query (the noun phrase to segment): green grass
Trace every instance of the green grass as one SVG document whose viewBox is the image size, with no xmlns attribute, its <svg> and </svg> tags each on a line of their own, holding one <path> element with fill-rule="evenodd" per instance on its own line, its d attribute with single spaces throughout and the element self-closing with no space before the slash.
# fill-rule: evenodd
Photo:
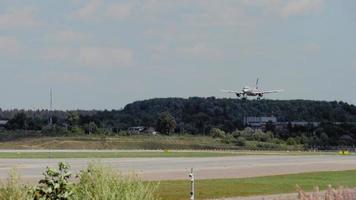
<svg viewBox="0 0 356 200">
<path fill-rule="evenodd" d="M 8 158 L 13 159 L 29 159 L 68 158 L 147 158 L 170 157 L 214 157 L 235 156 L 258 155 L 287 155 L 292 156 L 311 155 L 338 155 L 334 152 L 329 153 L 299 152 L 273 151 L 167 151 L 169 150 L 163 151 L 109 151 L 48 151 L 45 150 L 41 151 L 32 151 L 27 152 L 23 150 L 21 151 L 6 151 L 2 152 L 0 151 L 0 159 Z"/>
<path fill-rule="evenodd" d="M 109 136 L 107 137 L 95 135 L 87 136 L 89 135 L 80 135 L 82 136 L 52 137 L 40 136 L 36 137 L 20 138 L 13 140 L 4 141 L 0 142 L 0 149 L 96 149 L 121 149 L 125 150 L 136 149 L 148 149 L 152 150 L 163 149 L 233 149 L 237 147 L 232 144 L 225 144 L 219 139 L 217 139 L 207 136 L 175 135 L 171 136 L 158 135 L 154 136 L 150 135 L 117 136 Z"/>
<path fill-rule="evenodd" d="M 307 173 L 286 175 L 284 175 L 252 178 L 232 179 L 196 180 L 196 199 L 205 199 L 229 197 L 262 195 L 288 193 L 295 192 L 297 183 L 301 187 L 306 191 L 311 191 L 314 186 L 318 186 L 322 189 L 324 189 L 330 184 L 336 186 L 341 185 L 347 187 L 356 187 L 356 170 L 350 171 L 322 172 Z M 177 200 L 189 199 L 190 185 L 190 181 L 161 181 L 158 190 L 158 194 L 162 199 Z"/>
<path fill-rule="evenodd" d="M 26 158 L 30 159 L 51 158 L 144 158 L 167 157 L 210 157 L 233 156 L 237 156 L 241 154 L 230 152 L 204 152 L 194 151 L 190 152 L 186 151 L 179 152 L 171 151 L 141 151 L 123 152 L 119 151 L 107 152 L 97 151 L 99 152 L 0 152 L 0 158 L 9 158 L 20 159 Z"/>
</svg>

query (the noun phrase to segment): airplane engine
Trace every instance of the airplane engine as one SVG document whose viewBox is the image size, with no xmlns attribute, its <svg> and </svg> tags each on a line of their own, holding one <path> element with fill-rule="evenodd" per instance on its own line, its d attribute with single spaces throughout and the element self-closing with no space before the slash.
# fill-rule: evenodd
<svg viewBox="0 0 356 200">
<path fill-rule="evenodd" d="M 238 93 L 236 93 L 236 96 L 238 97 L 242 96 Z"/>
</svg>

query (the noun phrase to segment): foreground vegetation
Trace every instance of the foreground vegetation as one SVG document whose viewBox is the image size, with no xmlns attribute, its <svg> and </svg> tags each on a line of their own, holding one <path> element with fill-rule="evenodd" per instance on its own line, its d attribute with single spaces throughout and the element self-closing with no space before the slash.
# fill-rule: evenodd
<svg viewBox="0 0 356 200">
<path fill-rule="evenodd" d="M 247 196 L 264 195 L 288 193 L 292 193 L 296 192 L 296 186 L 298 185 L 306 191 L 312 191 L 315 186 L 319 186 L 320 190 L 324 190 L 327 189 L 329 184 L 337 186 L 356 187 L 356 170 L 349 171 L 338 171 L 305 173 L 285 175 L 260 177 L 253 178 L 231 179 L 196 180 L 196 199 L 210 199 L 228 197 Z M 162 199 L 179 200 L 189 199 L 190 185 L 190 181 L 161 181 L 157 192 Z"/>
<path fill-rule="evenodd" d="M 18 200 L 16 199 L 31 200 L 41 199 L 48 200 L 56 199 L 67 200 L 143 200 L 155 200 L 161 199 L 178 200 L 189 199 L 190 183 L 188 180 L 176 181 L 159 181 L 144 182 L 134 175 L 124 176 L 110 168 L 97 163 L 91 163 L 87 169 L 81 171 L 75 178 L 70 172 L 67 165 L 60 163 L 58 169 L 47 168 L 43 178 L 37 186 L 27 186 L 22 184 L 20 178 L 15 171 L 12 172 L 9 179 L 4 183 L 0 183 L 0 199 L 5 200 Z M 307 197 L 304 191 L 313 191 L 316 185 L 321 190 L 330 189 L 330 184 L 335 186 L 356 187 L 356 170 L 342 171 L 319 172 L 272 176 L 251 178 L 231 179 L 196 180 L 196 199 L 207 199 L 243 196 L 268 195 L 272 194 L 293 193 L 297 191 Z M 336 194 L 334 190 L 328 192 Z"/>
<path fill-rule="evenodd" d="M 77 176 L 77 183 L 72 183 L 71 181 L 72 175 L 69 170 L 69 166 L 63 163 L 59 163 L 59 169 L 47 168 L 44 174 L 44 178 L 40 180 L 37 186 L 26 186 L 21 184 L 19 176 L 13 172 L 7 182 L 0 185 L 0 199 L 3 200 L 144 200 L 155 200 L 159 198 L 154 194 L 158 185 L 159 184 L 144 182 L 134 175 L 124 176 L 110 168 L 96 163 L 91 163 L 87 169 L 81 171 Z"/>
</svg>

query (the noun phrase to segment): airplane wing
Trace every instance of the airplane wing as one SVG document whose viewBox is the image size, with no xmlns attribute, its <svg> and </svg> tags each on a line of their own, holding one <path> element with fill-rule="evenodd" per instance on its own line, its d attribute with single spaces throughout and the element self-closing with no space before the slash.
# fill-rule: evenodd
<svg viewBox="0 0 356 200">
<path fill-rule="evenodd" d="M 264 94 L 275 93 L 283 92 L 285 90 L 270 90 L 268 91 L 263 91 L 260 93 Z"/>
<path fill-rule="evenodd" d="M 227 93 L 241 94 L 243 94 L 243 93 L 238 91 L 228 90 L 223 89 L 220 91 Z"/>
</svg>

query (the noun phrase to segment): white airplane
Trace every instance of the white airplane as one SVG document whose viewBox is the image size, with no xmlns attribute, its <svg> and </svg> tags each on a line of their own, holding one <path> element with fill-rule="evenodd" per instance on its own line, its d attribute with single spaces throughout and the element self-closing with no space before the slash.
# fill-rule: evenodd
<svg viewBox="0 0 356 200">
<path fill-rule="evenodd" d="M 222 90 L 220 91 L 228 93 L 232 93 L 236 94 L 237 97 L 241 97 L 242 95 L 242 99 L 247 99 L 247 96 L 257 96 L 257 100 L 260 100 L 263 96 L 265 94 L 276 93 L 283 92 L 283 90 L 272 90 L 266 91 L 259 89 L 258 85 L 259 81 L 258 77 L 257 79 L 255 88 L 252 88 L 248 86 L 246 86 L 240 91 L 242 92 L 230 90 Z"/>
</svg>

